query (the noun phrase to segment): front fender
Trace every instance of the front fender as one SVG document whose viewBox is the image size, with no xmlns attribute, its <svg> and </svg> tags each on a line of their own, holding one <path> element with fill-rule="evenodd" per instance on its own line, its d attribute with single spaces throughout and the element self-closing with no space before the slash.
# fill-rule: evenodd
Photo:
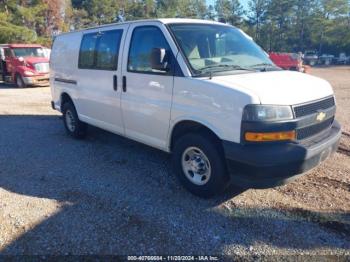
<svg viewBox="0 0 350 262">
<path fill-rule="evenodd" d="M 37 73 L 33 70 L 25 66 L 16 66 L 14 71 L 13 75 L 19 74 L 23 77 L 25 77 L 24 74 L 25 71 L 30 71 L 34 73 L 35 76 L 36 74 Z"/>
<path fill-rule="evenodd" d="M 185 115 L 180 117 L 179 117 L 170 121 L 169 133 L 168 140 L 168 147 L 170 148 L 171 139 L 173 134 L 174 129 L 176 126 L 178 124 L 182 122 L 189 121 L 197 123 L 204 126 L 213 132 L 218 137 L 221 139 L 222 139 L 223 135 L 221 131 L 214 125 L 208 121 L 204 119 L 194 116 L 189 115 Z"/>
</svg>

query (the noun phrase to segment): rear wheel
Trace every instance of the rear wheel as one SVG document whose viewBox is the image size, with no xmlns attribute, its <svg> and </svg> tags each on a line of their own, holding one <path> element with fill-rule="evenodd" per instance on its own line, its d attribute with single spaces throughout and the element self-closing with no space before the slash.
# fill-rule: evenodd
<svg viewBox="0 0 350 262">
<path fill-rule="evenodd" d="M 22 76 L 20 74 L 16 74 L 15 78 L 16 86 L 19 88 L 25 88 L 26 86 L 26 85 L 23 80 Z"/>
<path fill-rule="evenodd" d="M 66 130 L 69 135 L 75 138 L 80 139 L 84 138 L 86 136 L 87 132 L 87 124 L 80 121 L 77 114 L 76 110 L 72 102 L 68 102 L 64 104 L 62 108 L 64 125 Z"/>
<path fill-rule="evenodd" d="M 223 192 L 228 185 L 229 179 L 222 151 L 215 140 L 210 135 L 200 134 L 186 134 L 178 139 L 174 147 L 172 159 L 173 161 L 174 169 L 180 181 L 186 189 L 195 195 L 206 198 L 208 198 Z"/>
<path fill-rule="evenodd" d="M 315 66 L 316 65 L 316 61 L 312 60 L 309 62 L 310 66 Z"/>
</svg>

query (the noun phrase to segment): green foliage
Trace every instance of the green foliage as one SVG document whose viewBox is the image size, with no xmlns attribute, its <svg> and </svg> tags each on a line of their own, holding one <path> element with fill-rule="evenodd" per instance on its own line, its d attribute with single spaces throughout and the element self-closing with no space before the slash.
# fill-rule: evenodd
<svg viewBox="0 0 350 262">
<path fill-rule="evenodd" d="M 204 19 L 207 14 L 207 9 L 206 5 L 205 0 L 158 0 L 157 3 L 158 10 L 157 17 L 163 17 L 163 18 L 167 17 L 190 18 Z"/>
<path fill-rule="evenodd" d="M 315 50 L 321 53 L 332 53 L 337 54 L 340 52 L 350 50 L 349 44 L 350 40 L 348 32 L 350 28 L 349 17 L 349 6 L 350 4 L 348 0 L 250 0 L 249 7 L 250 15 L 248 16 L 249 32 L 264 49 L 269 50 L 287 52 L 294 52 L 310 50 Z"/>
<path fill-rule="evenodd" d="M 248 10 L 244 10 L 239 0 L 216 0 L 213 5 L 207 6 L 205 0 L 0 0 L 0 43 L 9 42 L 36 42 L 49 46 L 54 31 L 59 32 L 73 30 L 109 23 L 116 22 L 118 14 L 123 14 L 124 20 L 131 20 L 149 18 L 182 17 L 214 20 L 223 19 L 228 23 L 240 27 L 249 34 L 266 50 L 289 52 L 312 50 L 337 54 L 342 51 L 350 54 L 350 5 L 349 0 L 248 0 Z"/>
<path fill-rule="evenodd" d="M 87 12 L 88 13 L 91 20 L 92 24 L 104 24 L 113 22 L 115 19 L 119 5 L 118 4 L 119 1 L 115 0 L 87 0 L 83 1 L 83 7 Z"/>
<path fill-rule="evenodd" d="M 239 1 L 240 0 L 217 0 L 215 5 L 215 9 L 218 15 L 218 17 L 223 19 L 227 22 L 233 25 L 237 26 L 241 25 L 243 17 L 244 11 L 243 13 L 243 8 Z"/>
<path fill-rule="evenodd" d="M 2 22 L 0 22 L 0 43 L 4 43 L 15 42 L 19 43 L 34 42 L 38 39 L 37 38 L 36 32 L 27 28 L 22 26 L 18 26 L 5 22 L 4 23 L 2 19 Z M 3 14 L 0 14 L 0 19 L 2 15 Z"/>
</svg>

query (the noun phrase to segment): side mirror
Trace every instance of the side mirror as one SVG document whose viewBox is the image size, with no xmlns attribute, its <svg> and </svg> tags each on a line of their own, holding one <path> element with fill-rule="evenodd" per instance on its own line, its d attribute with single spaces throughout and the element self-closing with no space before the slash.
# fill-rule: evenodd
<svg viewBox="0 0 350 262">
<path fill-rule="evenodd" d="M 170 70 L 168 61 L 167 61 L 168 59 L 166 50 L 163 48 L 153 48 L 151 53 L 150 60 L 152 69 L 162 71 L 167 72 Z"/>
<path fill-rule="evenodd" d="M 24 62 L 24 58 L 21 56 L 22 57 L 18 57 L 18 61 L 22 63 Z"/>
</svg>

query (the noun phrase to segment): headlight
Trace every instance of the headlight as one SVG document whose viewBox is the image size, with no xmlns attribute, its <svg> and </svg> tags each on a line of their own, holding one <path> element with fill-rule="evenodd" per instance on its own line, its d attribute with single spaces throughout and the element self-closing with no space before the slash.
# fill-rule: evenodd
<svg viewBox="0 0 350 262">
<path fill-rule="evenodd" d="M 28 76 L 32 76 L 35 74 L 33 72 L 29 71 L 24 71 L 24 75 Z"/>
<path fill-rule="evenodd" d="M 243 121 L 278 121 L 289 120 L 293 119 L 293 115 L 292 108 L 289 106 L 281 106 L 259 105 L 248 105 L 244 108 L 243 117 Z"/>
</svg>

